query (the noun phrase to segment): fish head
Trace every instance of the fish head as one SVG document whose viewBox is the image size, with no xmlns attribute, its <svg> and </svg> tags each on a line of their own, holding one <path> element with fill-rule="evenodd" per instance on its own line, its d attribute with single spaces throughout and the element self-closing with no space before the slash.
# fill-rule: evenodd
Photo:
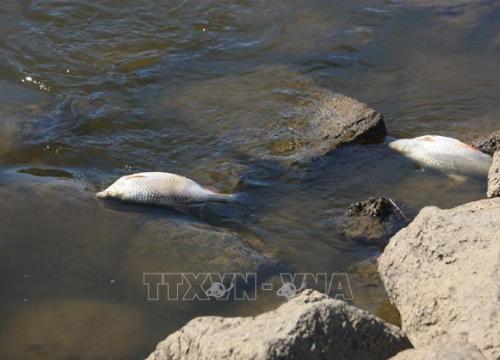
<svg viewBox="0 0 500 360">
<path fill-rule="evenodd" d="M 109 198 L 118 199 L 124 199 L 126 192 L 125 184 L 124 184 L 118 180 L 110 186 L 104 190 L 95 194 L 97 198 L 106 199 L 111 199 Z"/>
<path fill-rule="evenodd" d="M 400 139 L 398 140 L 392 141 L 388 143 L 388 146 L 392 149 L 403 154 L 408 154 L 413 150 L 415 146 L 415 142 L 411 139 Z"/>
</svg>

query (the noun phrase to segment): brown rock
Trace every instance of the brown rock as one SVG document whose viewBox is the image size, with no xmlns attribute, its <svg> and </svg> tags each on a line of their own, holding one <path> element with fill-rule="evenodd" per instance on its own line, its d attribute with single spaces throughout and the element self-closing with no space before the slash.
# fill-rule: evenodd
<svg viewBox="0 0 500 360">
<path fill-rule="evenodd" d="M 476 346 L 466 343 L 453 342 L 449 343 L 435 344 L 416 349 L 410 349 L 399 353 L 389 360 L 484 360 L 486 359 L 480 350 Z"/>
<path fill-rule="evenodd" d="M 500 151 L 497 151 L 493 157 L 492 164 L 489 171 L 488 176 L 488 186 L 487 195 L 489 198 L 496 197 L 500 197 Z"/>
<path fill-rule="evenodd" d="M 473 142 L 473 145 L 483 152 L 488 154 L 492 156 L 495 152 L 500 150 L 500 130 L 490 134 L 477 139 Z"/>
<path fill-rule="evenodd" d="M 390 238 L 402 228 L 408 225 L 409 220 L 393 200 L 384 198 L 371 198 L 365 201 L 352 204 L 347 210 L 345 214 L 337 221 L 337 231 L 341 234 L 350 239 L 368 244 L 376 244 L 383 248 L 387 243 Z"/>
<path fill-rule="evenodd" d="M 425 207 L 410 225 L 393 236 L 379 259 L 379 271 L 392 303 L 396 305 L 401 315 L 403 329 L 417 349 L 438 342 L 468 342 L 478 347 L 488 359 L 500 359 L 500 199 L 496 198 L 466 204 L 445 211 L 434 207 Z"/>
</svg>

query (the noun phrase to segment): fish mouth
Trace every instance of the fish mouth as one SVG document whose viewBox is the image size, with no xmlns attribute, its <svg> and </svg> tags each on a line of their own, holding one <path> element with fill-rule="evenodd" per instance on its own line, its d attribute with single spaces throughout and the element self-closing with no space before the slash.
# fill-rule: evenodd
<svg viewBox="0 0 500 360">
<path fill-rule="evenodd" d="M 398 140 L 394 140 L 396 141 L 391 141 L 387 144 L 389 148 L 390 148 L 399 152 L 401 152 L 400 146 L 400 142 L 399 144 Z"/>
<path fill-rule="evenodd" d="M 108 192 L 106 191 L 100 191 L 102 192 L 97 192 L 96 195 L 97 198 L 104 199 L 108 197 Z"/>
<path fill-rule="evenodd" d="M 407 146 L 404 146 L 407 144 L 405 140 L 403 139 L 398 139 L 400 140 L 391 141 L 387 144 L 389 148 L 395 151 L 403 154 L 407 153 Z"/>
</svg>

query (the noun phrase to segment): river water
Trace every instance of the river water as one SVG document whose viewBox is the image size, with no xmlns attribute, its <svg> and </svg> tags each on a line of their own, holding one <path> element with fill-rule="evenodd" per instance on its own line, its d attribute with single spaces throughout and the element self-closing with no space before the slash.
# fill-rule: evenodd
<svg viewBox="0 0 500 360">
<path fill-rule="evenodd" d="M 421 170 L 382 145 L 347 146 L 319 160 L 305 169 L 286 168 L 259 159 L 258 129 L 277 120 L 269 90 L 281 91 L 289 79 L 299 76 L 325 88 L 351 96 L 382 112 L 390 135 L 408 137 L 438 133 L 467 141 L 499 128 L 500 92 L 500 6 L 493 1 L 384 1 L 380 0 L 248 1 L 196 0 L 21 1 L 3 0 L 0 6 L 0 301 L 0 359 L 119 359 L 142 358 L 154 349 L 156 343 L 194 317 L 199 315 L 252 316 L 280 305 L 285 300 L 272 292 L 259 292 L 256 301 L 148 301 L 141 274 L 165 269 L 149 268 L 146 262 L 130 262 L 143 222 L 179 216 L 168 210 L 101 204 L 92 195 L 121 175 L 142 171 L 166 171 L 182 174 L 223 191 L 233 190 L 235 179 L 244 172 L 252 184 L 245 206 L 218 206 L 205 221 L 222 228 L 229 228 L 246 238 L 250 232 L 259 240 L 248 240 L 253 247 L 281 264 L 268 277 L 274 280 L 280 271 L 315 273 L 349 273 L 352 265 L 375 256 L 378 249 L 347 241 L 335 232 L 335 220 L 351 203 L 373 196 L 388 196 L 401 202 L 412 217 L 426 204 L 447 208 L 484 197 L 485 179 L 462 182 Z M 386 298 L 377 280 L 360 280 L 353 274 L 350 278 L 355 305 L 377 313 Z M 167 271 L 185 271 L 197 250 L 186 246 L 178 257 L 165 256 Z M 165 238 L 176 237 L 175 229 L 165 233 Z"/>
</svg>

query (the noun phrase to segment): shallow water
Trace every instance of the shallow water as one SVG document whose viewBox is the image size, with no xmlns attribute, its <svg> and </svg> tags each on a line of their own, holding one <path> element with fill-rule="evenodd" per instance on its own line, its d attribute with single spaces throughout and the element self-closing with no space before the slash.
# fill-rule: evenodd
<svg viewBox="0 0 500 360">
<path fill-rule="evenodd" d="M 195 251 L 187 248 L 177 258 L 169 257 L 164 269 L 137 268 L 124 271 L 145 222 L 174 217 L 190 218 L 167 210 L 104 204 L 93 198 L 93 193 L 123 174 L 141 171 L 167 171 L 182 174 L 223 191 L 234 190 L 240 174 L 248 180 L 246 206 L 218 206 L 208 209 L 205 222 L 240 233 L 251 246 L 280 264 L 264 279 L 279 285 L 279 271 L 317 273 L 348 272 L 351 265 L 376 255 L 376 249 L 343 240 L 335 231 L 335 220 L 350 203 L 374 196 L 388 196 L 404 203 L 410 216 L 427 204 L 446 208 L 484 197 L 486 186 L 484 179 L 461 183 L 431 172 L 423 172 L 382 145 L 350 146 L 338 150 L 302 170 L 260 159 L 266 151 L 257 140 L 283 116 L 288 116 L 274 94 L 286 94 L 288 83 L 298 76 L 312 80 L 318 85 L 356 98 L 383 113 L 389 133 L 400 138 L 436 133 L 468 140 L 499 128 L 500 6 L 494 2 L 471 2 L 389 1 L 224 1 L 218 0 L 62 2 L 6 0 L 0 6 L 0 322 L 0 358 L 54 358 L 105 359 L 116 335 L 123 340 L 111 346 L 115 358 L 141 358 L 148 354 L 159 340 L 198 315 L 253 315 L 280 305 L 284 300 L 273 292 L 259 292 L 256 301 L 147 301 L 142 272 L 185 271 Z M 353 274 L 350 278 L 355 304 L 375 312 L 386 299 L 378 281 L 365 281 Z M 166 240 L 176 236 L 166 231 Z"/>
</svg>

